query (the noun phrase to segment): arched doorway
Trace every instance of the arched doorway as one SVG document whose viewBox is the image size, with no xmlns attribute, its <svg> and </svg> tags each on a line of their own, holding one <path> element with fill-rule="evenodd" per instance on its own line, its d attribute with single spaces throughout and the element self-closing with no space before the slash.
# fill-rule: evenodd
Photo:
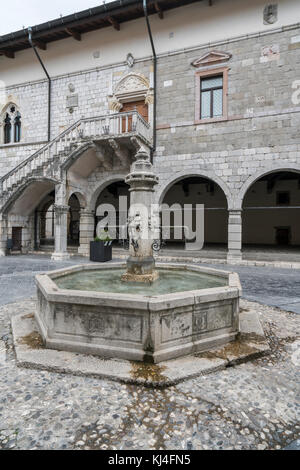
<svg viewBox="0 0 300 470">
<path fill-rule="evenodd" d="M 168 190 L 164 196 L 162 203 L 171 206 L 176 204 L 183 208 L 185 204 L 192 205 L 193 223 L 193 230 L 196 230 L 196 204 L 200 204 L 204 205 L 204 249 L 227 251 L 228 227 L 228 222 L 227 199 L 223 191 L 219 185 L 210 179 L 199 176 L 188 176 L 182 178 L 174 183 Z M 179 218 L 176 219 L 175 211 L 171 214 L 170 223 L 171 227 L 169 239 L 165 239 L 165 248 L 175 248 L 184 249 L 186 241 L 184 234 L 184 230 L 182 230 L 182 238 L 178 240 L 178 230 L 175 237 L 175 226 L 178 225 Z M 183 216 L 182 218 L 182 226 L 183 224 Z"/>
<path fill-rule="evenodd" d="M 55 216 L 54 211 L 55 191 L 53 190 L 47 195 L 39 205 L 35 212 L 35 249 L 44 248 L 48 246 L 53 248 L 55 237 Z"/>
<path fill-rule="evenodd" d="M 78 247 L 80 238 L 80 203 L 78 198 L 76 194 L 72 194 L 68 202 L 69 207 L 68 222 L 68 241 L 67 239 L 68 246 Z"/>
<path fill-rule="evenodd" d="M 242 225 L 242 241 L 244 251 L 255 249 L 284 251 L 298 251 L 300 247 L 300 173 L 285 170 L 270 173 L 263 176 L 254 182 L 248 189 L 243 200 Z"/>
<path fill-rule="evenodd" d="M 52 237 L 54 220 L 53 208 L 56 180 L 44 177 L 31 177 L 24 184 L 19 186 L 6 203 L 2 212 L 7 220 L 5 236 L 13 250 L 15 249 L 20 250 L 25 253 L 32 250 L 36 250 L 40 248 L 40 243 L 53 245 L 54 241 L 53 235 Z"/>
<path fill-rule="evenodd" d="M 96 229 L 99 222 L 106 218 L 108 219 L 108 226 L 110 230 L 110 233 L 115 234 L 114 246 L 125 240 L 122 235 L 121 227 L 127 220 L 127 216 L 130 202 L 129 187 L 124 181 L 115 181 L 104 188 L 97 198 L 95 209 L 95 230 L 94 234 L 96 237 Z"/>
</svg>

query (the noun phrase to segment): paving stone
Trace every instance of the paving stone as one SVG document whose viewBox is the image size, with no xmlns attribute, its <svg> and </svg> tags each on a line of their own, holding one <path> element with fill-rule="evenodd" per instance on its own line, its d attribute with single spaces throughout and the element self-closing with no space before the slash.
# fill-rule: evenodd
<svg viewBox="0 0 300 470">
<path fill-rule="evenodd" d="M 8 304 L 5 290 L 1 291 L 0 323 L 1 341 L 5 343 L 6 361 L 0 363 L 0 449 L 144 449 L 281 449 L 299 445 L 299 405 L 298 397 L 299 341 L 300 317 L 296 314 L 243 299 L 240 304 L 244 312 L 255 311 L 262 325 L 270 346 L 271 354 L 240 365 L 188 380 L 163 390 L 148 388 L 106 380 L 17 367 L 9 323 L 13 315 L 29 315 L 34 312 L 35 299 L 24 300 L 25 296 L 34 295 L 33 273 L 58 267 L 47 259 L 35 259 L 23 257 L 21 263 L 12 258 L 15 268 L 8 264 L 1 265 L 2 273 L 11 269 L 28 273 L 27 291 L 22 294 L 23 300 Z M 281 270 L 244 267 L 244 293 L 251 291 L 251 281 L 255 283 L 254 289 L 258 289 L 261 296 L 265 295 L 269 286 L 275 290 L 283 286 L 283 299 L 295 294 L 298 279 L 288 270 Z M 18 286 L 11 282 L 11 303 L 18 292 Z M 264 279 L 265 290 L 258 288 Z M 258 278 L 255 282 L 255 271 Z"/>
</svg>

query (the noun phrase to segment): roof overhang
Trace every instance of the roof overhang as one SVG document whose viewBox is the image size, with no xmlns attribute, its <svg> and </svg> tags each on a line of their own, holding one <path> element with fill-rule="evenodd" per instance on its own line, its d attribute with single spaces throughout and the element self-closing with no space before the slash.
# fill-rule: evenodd
<svg viewBox="0 0 300 470">
<path fill-rule="evenodd" d="M 72 37 L 78 41 L 82 40 L 80 35 L 106 27 L 112 27 L 119 31 L 122 23 L 143 17 L 144 13 L 142 0 L 118 0 L 113 2 L 66 16 L 41 24 L 32 27 L 32 32 L 33 42 L 35 46 L 43 50 L 47 50 L 47 44 L 59 40 Z M 0 54 L 10 58 L 14 58 L 16 52 L 31 48 L 28 38 L 28 29 L 24 29 L 15 32 L 0 36 Z M 149 15 L 158 15 L 162 20 L 165 11 L 190 4 L 198 2 L 203 0 L 148 0 L 147 5 Z"/>
</svg>

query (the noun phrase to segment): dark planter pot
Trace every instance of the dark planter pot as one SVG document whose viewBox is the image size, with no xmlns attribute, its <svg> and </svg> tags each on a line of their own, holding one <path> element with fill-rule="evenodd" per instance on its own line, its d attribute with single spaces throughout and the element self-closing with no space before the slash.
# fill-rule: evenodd
<svg viewBox="0 0 300 470">
<path fill-rule="evenodd" d="M 91 241 L 90 244 L 90 260 L 96 262 L 104 262 L 111 261 L 112 259 L 112 242 L 98 241 Z"/>
</svg>

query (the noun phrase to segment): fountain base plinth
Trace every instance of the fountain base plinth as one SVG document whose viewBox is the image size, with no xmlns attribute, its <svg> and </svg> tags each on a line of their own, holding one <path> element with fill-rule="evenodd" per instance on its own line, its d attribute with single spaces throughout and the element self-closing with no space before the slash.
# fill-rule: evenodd
<svg viewBox="0 0 300 470">
<path fill-rule="evenodd" d="M 152 273 L 148 274 L 138 274 L 127 272 L 126 272 L 122 275 L 121 279 L 123 282 L 142 283 L 146 283 L 151 284 L 156 281 L 159 277 L 159 275 L 157 271 L 153 271 Z"/>
<path fill-rule="evenodd" d="M 126 272 L 122 275 L 121 279 L 125 282 L 144 283 L 152 283 L 158 279 L 159 275 L 155 268 L 155 259 L 151 256 L 143 258 L 136 257 L 130 256 L 127 261 L 127 268 Z"/>
<path fill-rule="evenodd" d="M 39 330 L 47 348 L 110 358 L 157 363 L 183 356 L 210 350 L 234 340 L 239 332 L 239 301 L 241 290 L 238 274 L 194 265 L 186 265 L 158 264 L 156 269 L 159 273 L 159 281 L 148 284 L 141 282 L 141 275 L 134 277 L 134 273 L 125 273 L 133 282 L 120 282 L 121 275 L 126 269 L 125 263 L 114 263 L 107 266 L 100 263 L 74 266 L 49 273 L 36 276 L 38 301 L 35 316 Z M 142 275 L 149 283 L 149 275 L 155 275 L 155 271 Z"/>
</svg>

